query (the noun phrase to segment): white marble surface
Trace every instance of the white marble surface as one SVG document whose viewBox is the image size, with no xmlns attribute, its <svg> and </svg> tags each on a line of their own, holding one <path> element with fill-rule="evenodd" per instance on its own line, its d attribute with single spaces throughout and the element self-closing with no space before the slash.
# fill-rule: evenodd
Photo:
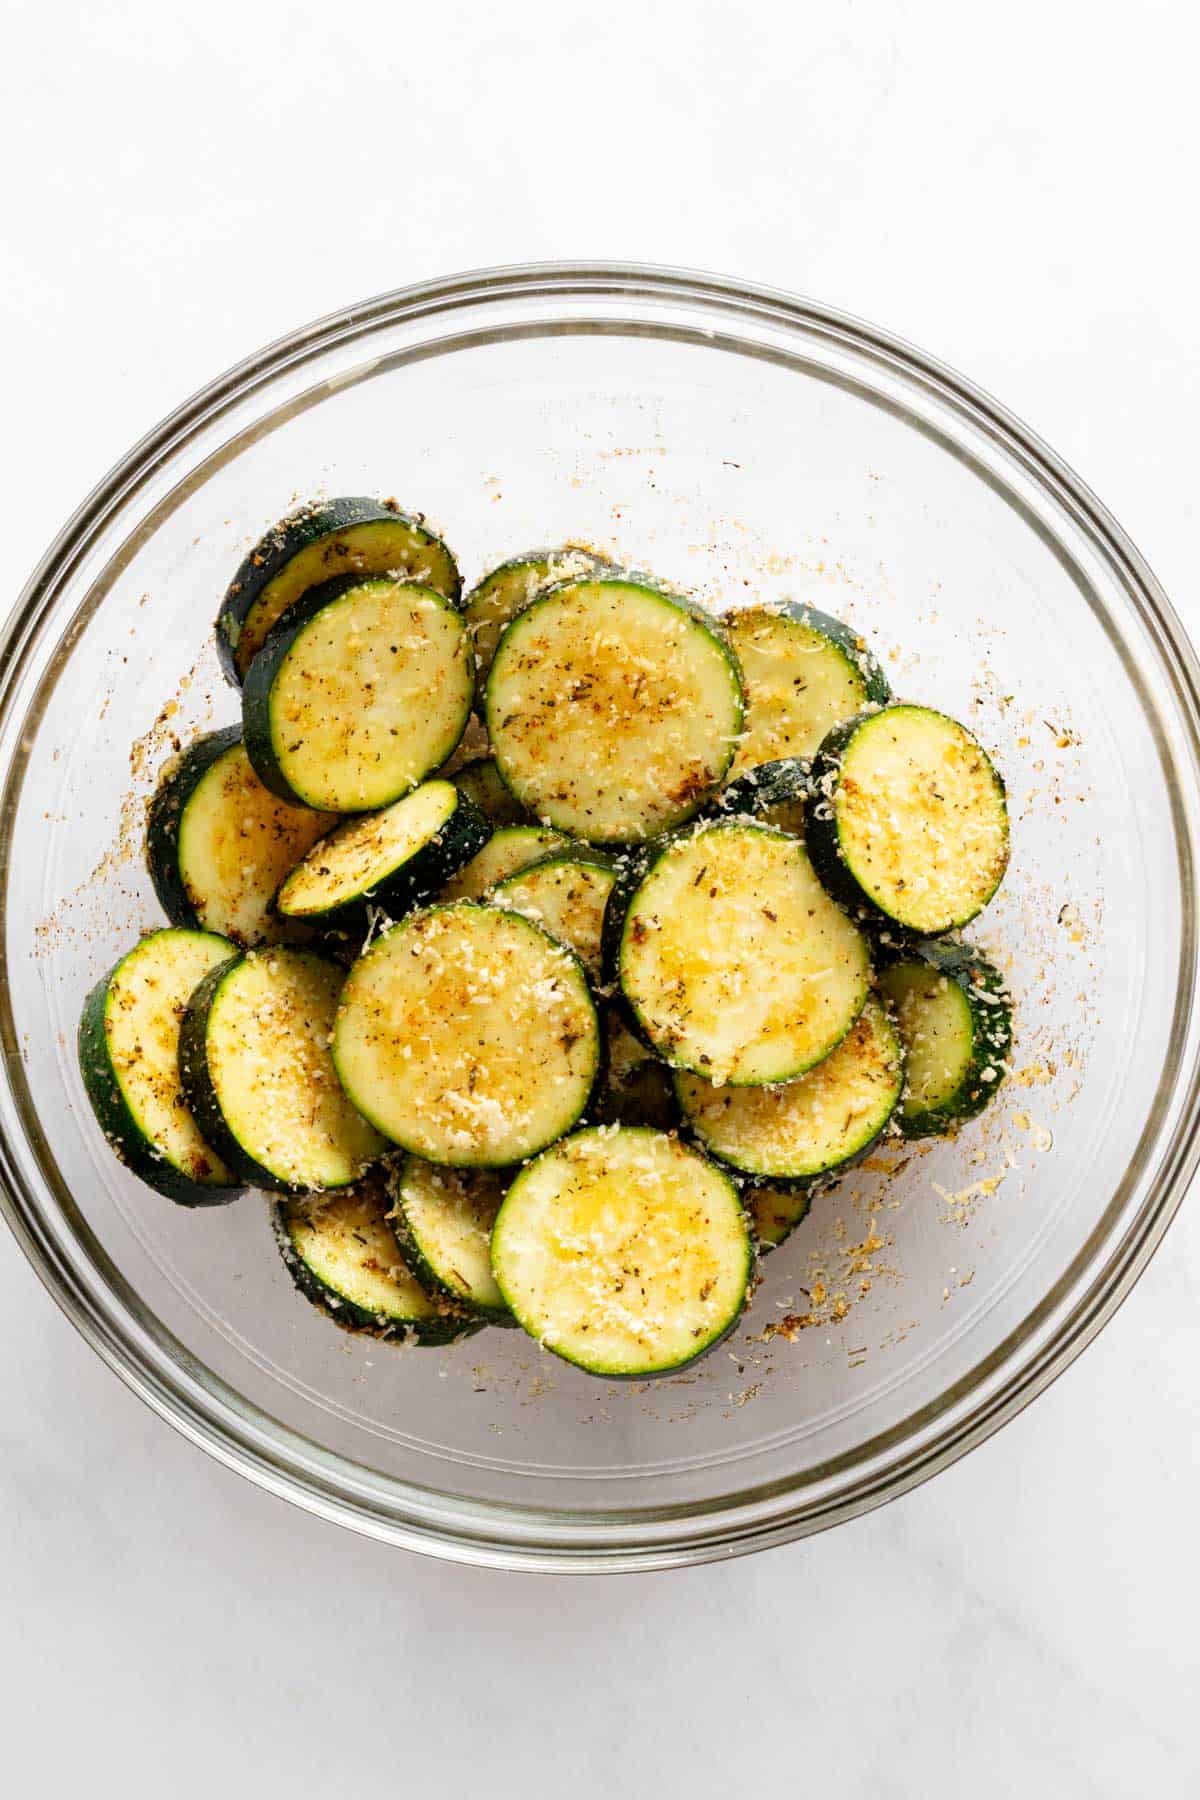
<svg viewBox="0 0 1200 1800">
<path fill-rule="evenodd" d="M 721 3 L 471 6 L 175 4 L 17 4 L 7 7 L 0 88 L 5 425 L 0 437 L 12 590 L 64 514 L 134 437 L 207 376 L 281 331 L 352 298 L 454 268 L 548 256 L 614 255 L 699 265 L 799 289 L 881 321 L 945 356 L 1001 396 L 1061 450 L 1121 516 L 1197 630 L 1195 425 L 1200 389 L 1195 28 L 1182 4 L 1143 4 L 1109 26 L 1104 9 L 1013 0 L 1004 10 L 840 0 L 785 12 Z M 1191 1709 L 1200 1677 L 1195 1516 L 1200 1505 L 1200 1213 L 1192 1203 L 1120 1317 L 1056 1388 L 968 1461 L 901 1502 L 835 1534 L 725 1567 L 569 1584 L 444 1567 L 352 1538 L 269 1499 L 187 1446 L 124 1391 L 62 1320 L 7 1236 L 0 1235 L 0 1687 L 7 1790 L 208 1796 L 214 1785 L 262 1794 L 486 1788 L 491 1795 L 754 1792 L 771 1781 L 858 1798 L 1193 1796 L 1200 1780 Z"/>
</svg>

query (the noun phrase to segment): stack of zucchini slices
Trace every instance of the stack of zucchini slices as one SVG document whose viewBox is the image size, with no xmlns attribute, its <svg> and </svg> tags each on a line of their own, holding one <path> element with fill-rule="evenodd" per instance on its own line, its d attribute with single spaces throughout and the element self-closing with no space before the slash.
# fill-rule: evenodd
<svg viewBox="0 0 1200 1800">
<path fill-rule="evenodd" d="M 238 569 L 216 622 L 219 657 L 242 696 L 242 723 L 188 746 L 161 781 L 148 815 L 148 868 L 170 926 L 146 935 L 88 997 L 78 1035 L 83 1080 L 111 1147 L 149 1185 L 185 1206 L 222 1204 L 250 1186 L 272 1192 L 282 1259 L 301 1290 L 346 1327 L 438 1345 L 491 1324 L 521 1327 L 563 1359 L 604 1377 L 644 1377 L 679 1370 L 731 1331 L 748 1299 L 756 1254 L 782 1243 L 820 1192 L 888 1133 L 945 1134 L 983 1108 L 1004 1076 L 1012 1009 L 997 969 L 956 935 L 995 893 L 1009 854 L 1003 785 L 975 737 L 941 712 L 894 702 L 881 668 L 852 629 L 806 605 L 752 608 L 722 624 L 686 599 L 575 544 L 508 559 L 464 597 L 455 557 L 424 520 L 372 499 L 315 503 L 274 526 Z M 460 747 L 474 711 L 489 750 L 467 761 Z"/>
</svg>

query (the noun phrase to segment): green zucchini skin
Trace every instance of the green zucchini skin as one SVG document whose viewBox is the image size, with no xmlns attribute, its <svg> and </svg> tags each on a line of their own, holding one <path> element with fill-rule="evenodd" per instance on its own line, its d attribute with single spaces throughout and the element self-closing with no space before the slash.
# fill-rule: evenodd
<svg viewBox="0 0 1200 1800">
<path fill-rule="evenodd" d="M 396 1338 L 402 1335 L 422 1346 L 444 1346 L 474 1335 L 488 1321 L 448 1311 L 437 1319 L 397 1320 L 371 1312 L 343 1296 L 335 1294 L 320 1280 L 298 1252 L 287 1226 L 286 1202 L 277 1202 L 271 1207 L 273 1233 L 284 1265 L 298 1291 L 344 1330 L 381 1339 Z"/>
<path fill-rule="evenodd" d="M 788 757 L 755 766 L 734 779 L 714 801 L 711 811 L 714 815 L 742 816 L 779 824 L 772 816 L 778 808 L 803 808 L 812 795 L 812 759 L 805 757 Z"/>
<path fill-rule="evenodd" d="M 551 587 L 564 585 L 565 581 L 617 574 L 615 567 L 599 555 L 583 547 L 568 545 L 557 548 L 543 548 L 512 556 L 487 571 L 463 600 L 463 611 L 476 646 L 476 707 L 482 715 L 487 672 L 499 637 L 510 620 Z M 497 588 L 514 575 L 525 575 L 525 594 L 514 606 L 493 614 L 489 605 Z"/>
<path fill-rule="evenodd" d="M 879 972 L 884 983 L 888 968 L 907 961 L 921 963 L 955 984 L 965 997 L 973 1024 L 972 1056 L 955 1091 L 937 1106 L 906 1115 L 903 1101 L 893 1117 L 903 1136 L 910 1139 L 947 1135 L 962 1123 L 982 1113 L 1005 1079 L 1012 1046 L 1013 1016 L 1012 1000 L 1000 970 L 977 948 L 955 939 L 922 939 L 884 951 Z M 993 998 L 980 999 L 981 992 Z"/>
<path fill-rule="evenodd" d="M 372 886 L 349 900 L 318 913 L 289 914 L 286 904 L 286 881 L 276 901 L 281 917 L 297 917 L 339 933 L 367 927 L 371 907 L 381 908 L 394 921 L 435 896 L 491 839 L 494 827 L 456 785 L 457 805 L 439 831 L 402 864 L 375 880 Z M 360 820 L 379 815 L 360 815 L 334 828 L 308 855 L 315 856 L 325 844 L 354 829 Z"/>
<path fill-rule="evenodd" d="M 261 538 L 239 566 L 220 606 L 215 634 L 218 659 L 225 677 L 235 686 L 241 686 L 245 672 L 238 658 L 238 646 L 246 621 L 265 590 L 295 556 L 321 540 L 359 525 L 388 524 L 405 526 L 425 542 L 444 571 L 439 588 L 457 606 L 461 597 L 461 578 L 455 559 L 443 541 L 430 531 L 421 518 L 402 513 L 395 505 L 360 496 L 347 496 L 306 507 L 278 522 Z"/>
<path fill-rule="evenodd" d="M 179 1071 L 187 1103 L 204 1137 L 246 1185 L 279 1192 L 291 1191 L 277 1176 L 250 1157 L 225 1123 L 208 1071 L 206 1039 L 209 1012 L 222 981 L 243 959 L 240 951 L 212 970 L 199 985 L 190 1001 L 181 1027 L 179 1043 Z"/>
<path fill-rule="evenodd" d="M 532 824 L 531 817 L 518 803 L 505 785 L 493 757 L 480 755 L 465 763 L 448 777 L 485 815 L 497 827 Z"/>
<path fill-rule="evenodd" d="M 311 802 L 295 790 L 280 764 L 272 731 L 273 691 L 277 675 L 297 639 L 316 616 L 347 593 L 363 586 L 366 578 L 360 575 L 340 576 L 309 589 L 272 627 L 246 675 L 242 691 L 243 719 L 242 734 L 248 756 L 261 782 L 275 795 L 293 805 L 311 807 Z M 469 698 L 462 711 L 457 737 L 446 757 L 438 757 L 438 764 L 446 761 L 465 731 L 471 715 Z M 446 606 L 452 604 L 431 588 L 425 591 Z M 342 807 L 329 810 L 358 811 L 358 807 Z M 420 587 L 420 583 L 405 583 L 407 587 Z M 469 644 L 465 646 L 468 658 L 472 654 Z"/>
<path fill-rule="evenodd" d="M 843 757 L 858 730 L 885 709 L 874 707 L 863 710 L 831 729 L 812 762 L 809 793 L 805 803 L 805 840 L 811 862 L 828 894 L 867 927 L 898 935 L 903 940 L 918 940 L 924 936 L 884 909 L 862 888 L 850 868 L 842 850 L 832 798 L 841 776 Z M 987 759 L 1002 809 L 1007 818 L 1006 791 L 998 769 Z M 990 894 L 976 908 L 972 918 L 988 903 L 1004 875 L 1002 867 Z M 970 921 L 962 918 L 953 930 Z"/>
<path fill-rule="evenodd" d="M 78 1056 L 83 1083 L 102 1131 L 119 1160 L 146 1185 L 178 1205 L 195 1208 L 227 1205 L 242 1195 L 242 1186 L 218 1186 L 192 1181 L 151 1149 L 123 1094 L 111 1058 L 105 1026 L 105 1016 L 110 983 L 125 959 L 121 959 L 91 990 L 84 1003 L 77 1034 Z"/>
<path fill-rule="evenodd" d="M 803 1186 L 794 1186 L 776 1181 L 764 1181 L 759 1184 L 747 1184 L 743 1190 L 743 1199 L 758 1254 L 765 1257 L 781 1245 L 809 1215 L 815 1195 L 836 1185 L 833 1180 L 816 1178 Z M 767 1196 L 776 1196 L 776 1204 L 772 1205 Z"/>
<path fill-rule="evenodd" d="M 603 992 L 612 994 L 611 1003 L 632 1035 L 658 1061 L 659 1053 L 646 1031 L 636 1010 L 627 999 L 620 984 L 620 955 L 627 914 L 642 881 L 659 858 L 681 833 L 673 832 L 622 851 L 613 861 L 616 877 L 606 905 L 601 935 L 601 980 Z"/>
<path fill-rule="evenodd" d="M 875 706 L 887 705 L 894 695 L 884 669 L 867 645 L 862 635 L 840 619 L 804 602 L 785 601 L 777 605 L 773 603 L 769 609 L 813 629 L 837 647 L 856 671 L 864 683 L 866 703 Z"/>
<path fill-rule="evenodd" d="M 505 1304 L 486 1306 L 481 1302 L 469 1299 L 440 1274 L 422 1245 L 409 1217 L 403 1198 L 403 1183 L 408 1165 L 418 1163 L 422 1160 L 405 1154 L 398 1163 L 392 1161 L 385 1175 L 386 1188 L 392 1204 L 388 1217 L 402 1257 L 416 1279 L 432 1297 L 444 1300 L 479 1326 L 489 1324 L 505 1328 L 516 1328 L 517 1322 Z M 459 1171 L 460 1176 L 470 1177 L 470 1171 Z"/>
<path fill-rule="evenodd" d="M 184 809 L 201 779 L 226 752 L 239 744 L 242 734 L 239 726 L 228 727 L 201 738 L 182 753 L 170 775 L 156 789 L 148 810 L 146 832 L 146 863 L 157 898 L 171 924 L 183 929 L 205 929 L 183 882 L 178 859 L 178 837 Z"/>
</svg>

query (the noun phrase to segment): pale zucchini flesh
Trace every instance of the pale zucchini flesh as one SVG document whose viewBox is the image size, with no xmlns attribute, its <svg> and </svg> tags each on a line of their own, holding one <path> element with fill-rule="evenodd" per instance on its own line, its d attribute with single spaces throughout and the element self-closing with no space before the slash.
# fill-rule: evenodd
<svg viewBox="0 0 1200 1800">
<path fill-rule="evenodd" d="M 179 1028 L 191 995 L 204 977 L 234 954 L 234 945 L 216 935 L 170 927 L 147 935 L 94 990 L 85 1006 L 79 1034 L 80 1068 L 99 1123 L 117 1156 L 148 1185 L 183 1205 L 220 1204 L 239 1193 L 240 1183 L 203 1136 L 183 1093 L 178 1066 Z"/>
<path fill-rule="evenodd" d="M 467 597 L 463 609 L 475 652 L 478 701 L 483 704 L 486 679 L 499 639 L 508 623 L 548 588 L 598 572 L 607 566 L 600 557 L 580 547 L 566 546 L 560 549 L 535 551 L 511 558 L 485 575 Z"/>
<path fill-rule="evenodd" d="M 491 894 L 500 883 L 515 873 L 570 845 L 570 840 L 562 834 L 541 826 L 516 825 L 498 829 L 478 853 L 445 886 L 442 897 L 446 900 L 480 900 Z"/>
<path fill-rule="evenodd" d="M 491 832 L 484 818 L 450 781 L 433 779 L 382 811 L 346 821 L 314 847 L 282 884 L 275 904 L 282 917 L 325 921 L 374 902 L 395 912 L 431 897 L 487 840 Z"/>
<path fill-rule="evenodd" d="M 780 832 L 738 820 L 704 825 L 667 844 L 638 886 L 623 918 L 617 953 L 621 989 L 646 1040 L 674 1067 L 689 1069 L 716 1084 L 753 1085 L 793 1080 L 830 1053 L 851 1028 L 867 997 L 871 966 L 865 937 L 824 892 L 800 843 Z"/>
<path fill-rule="evenodd" d="M 833 724 L 857 714 L 867 702 L 883 703 L 891 696 L 886 679 L 863 639 L 845 624 L 813 608 L 795 604 L 778 607 L 755 607 L 729 614 L 722 622 L 741 667 L 746 696 L 746 723 L 730 773 L 734 778 L 755 765 L 798 756 L 813 756 Z"/>
<path fill-rule="evenodd" d="M 510 1322 L 509 1311 L 493 1275 L 490 1253 L 491 1231 L 509 1182 L 509 1174 L 483 1169 L 449 1170 L 408 1155 L 388 1181 L 393 1203 L 391 1219 L 402 1249 L 427 1287 L 475 1314 L 496 1322 Z"/>
<path fill-rule="evenodd" d="M 343 1326 L 385 1336 L 401 1336 L 419 1343 L 444 1343 L 470 1333 L 478 1324 L 427 1292 L 405 1262 L 389 1223 L 390 1201 L 377 1176 L 368 1176 L 350 1189 L 331 1194 L 311 1195 L 281 1203 L 276 1209 L 276 1235 L 284 1261 L 299 1289 Z"/>
<path fill-rule="evenodd" d="M 674 1137 L 641 1127 L 603 1127 L 581 1130 L 543 1153 L 516 1175 L 499 1213 L 492 1236 L 492 1260 L 498 1284 L 519 1324 L 550 1351 L 592 1373 L 616 1377 L 642 1377 L 672 1372 L 710 1350 L 734 1325 L 746 1301 L 752 1269 L 752 1252 L 738 1195 L 726 1174 Z"/>
<path fill-rule="evenodd" d="M 806 1181 L 846 1166 L 864 1154 L 886 1128 L 900 1100 L 904 1082 L 904 1060 L 897 1031 L 883 1005 L 872 996 L 840 1044 L 807 1074 L 778 1087 L 715 1087 L 693 1074 L 678 1072 L 675 1082 L 686 1118 L 707 1152 L 749 1176 Z"/>
<path fill-rule="evenodd" d="M 303 950 L 279 948 L 249 952 L 212 972 L 192 996 L 180 1039 L 180 1072 L 189 1102 L 205 1135 L 247 1183 L 280 1190 L 319 1190 L 350 1185 L 385 1148 L 382 1138 L 355 1109 L 339 1083 L 329 1051 L 344 972 L 325 958 Z"/>
<path fill-rule="evenodd" d="M 282 927 L 273 907 L 276 891 L 287 873 L 335 823 L 335 814 L 288 803 L 266 788 L 254 770 L 237 729 L 216 734 L 193 745 L 160 785 L 151 804 L 147 828 L 148 860 L 156 891 L 174 925 L 200 927 L 248 947 L 280 937 Z"/>
<path fill-rule="evenodd" d="M 354 964 L 346 980 L 334 1036 L 334 1057 L 343 1086 L 364 1115 L 393 1142 L 423 1159 L 457 1167 L 505 1167 L 533 1154 L 572 1127 L 586 1107 L 599 1061 L 598 1021 L 578 959 L 527 918 L 487 906 L 460 901 L 410 916 L 375 942 Z"/>
<path fill-rule="evenodd" d="M 378 577 L 331 583 L 312 590 L 281 621 L 247 674 L 243 697 L 243 722 L 248 751 L 266 785 L 303 804 L 340 812 L 360 812 L 388 805 L 447 761 L 466 728 L 473 700 L 473 656 L 462 617 L 445 597 L 426 587 Z"/>
<path fill-rule="evenodd" d="M 815 1188 L 808 1186 L 762 1184 L 753 1186 L 744 1197 L 753 1235 L 760 1252 L 765 1255 L 785 1241 L 810 1212 Z"/>
<path fill-rule="evenodd" d="M 716 626 L 682 601 L 631 581 L 606 579 L 567 584 L 534 601 L 507 626 L 493 660 L 486 688 L 487 729 L 500 772 L 517 799 L 538 819 L 593 843 L 642 841 L 691 816 L 725 777 L 743 723 L 743 701 L 739 671 Z"/>
<path fill-rule="evenodd" d="M 1003 784 L 979 742 L 959 722 L 925 707 L 896 705 L 836 728 L 814 764 L 814 790 L 807 807 L 808 842 L 816 864 L 834 893 L 915 934 L 935 936 L 966 923 L 982 909 L 998 887 L 1008 862 L 1009 832 Z"/>
<path fill-rule="evenodd" d="M 492 891 L 492 903 L 531 918 L 552 937 L 574 951 L 590 978 L 598 979 L 600 971 L 602 927 L 606 905 L 615 880 L 613 869 L 597 862 L 582 860 L 568 853 L 546 859 L 501 881 Z"/>
</svg>

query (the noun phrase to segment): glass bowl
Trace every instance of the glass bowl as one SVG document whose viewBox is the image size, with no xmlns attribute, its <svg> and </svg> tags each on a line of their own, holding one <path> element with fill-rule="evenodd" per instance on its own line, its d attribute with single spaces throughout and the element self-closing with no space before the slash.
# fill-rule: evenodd
<svg viewBox="0 0 1200 1800">
<path fill-rule="evenodd" d="M 557 1570 L 638 1569 L 728 1555 L 819 1530 L 904 1491 L 982 1440 L 1060 1372 L 1115 1310 L 1160 1240 L 1197 1161 L 1194 863 L 1197 834 L 1197 663 L 1164 594 L 1110 515 L 1032 433 L 960 377 L 875 328 L 785 295 L 686 272 L 599 265 L 505 269 L 406 289 L 317 322 L 242 363 L 183 406 L 131 451 L 60 533 L 8 621 L 3 640 L 0 741 L 5 908 L 3 1206 L 20 1243 L 69 1317 L 135 1391 L 192 1440 L 274 1492 L 381 1539 L 466 1561 Z M 992 1112 L 953 1141 L 885 1152 L 846 1180 L 776 1254 L 736 1336 L 673 1380 L 614 1385 L 573 1372 L 515 1332 L 491 1331 L 448 1350 L 402 1349 L 344 1335 L 296 1295 L 275 1251 L 261 1197 L 194 1214 L 160 1199 L 117 1166 L 92 1120 L 75 1062 L 74 1031 L 85 990 L 158 914 L 140 856 L 144 801 L 177 742 L 238 715 L 213 658 L 212 623 L 222 589 L 250 541 L 299 498 L 361 491 L 427 512 L 458 553 L 467 581 L 514 550 L 575 537 L 659 573 L 721 609 L 772 596 L 800 597 L 853 621 L 880 650 L 898 692 L 964 717 L 994 751 L 1010 788 L 1015 853 L 1006 886 L 969 934 L 1002 960 L 1019 998 L 1012 1078 Z"/>
</svg>

